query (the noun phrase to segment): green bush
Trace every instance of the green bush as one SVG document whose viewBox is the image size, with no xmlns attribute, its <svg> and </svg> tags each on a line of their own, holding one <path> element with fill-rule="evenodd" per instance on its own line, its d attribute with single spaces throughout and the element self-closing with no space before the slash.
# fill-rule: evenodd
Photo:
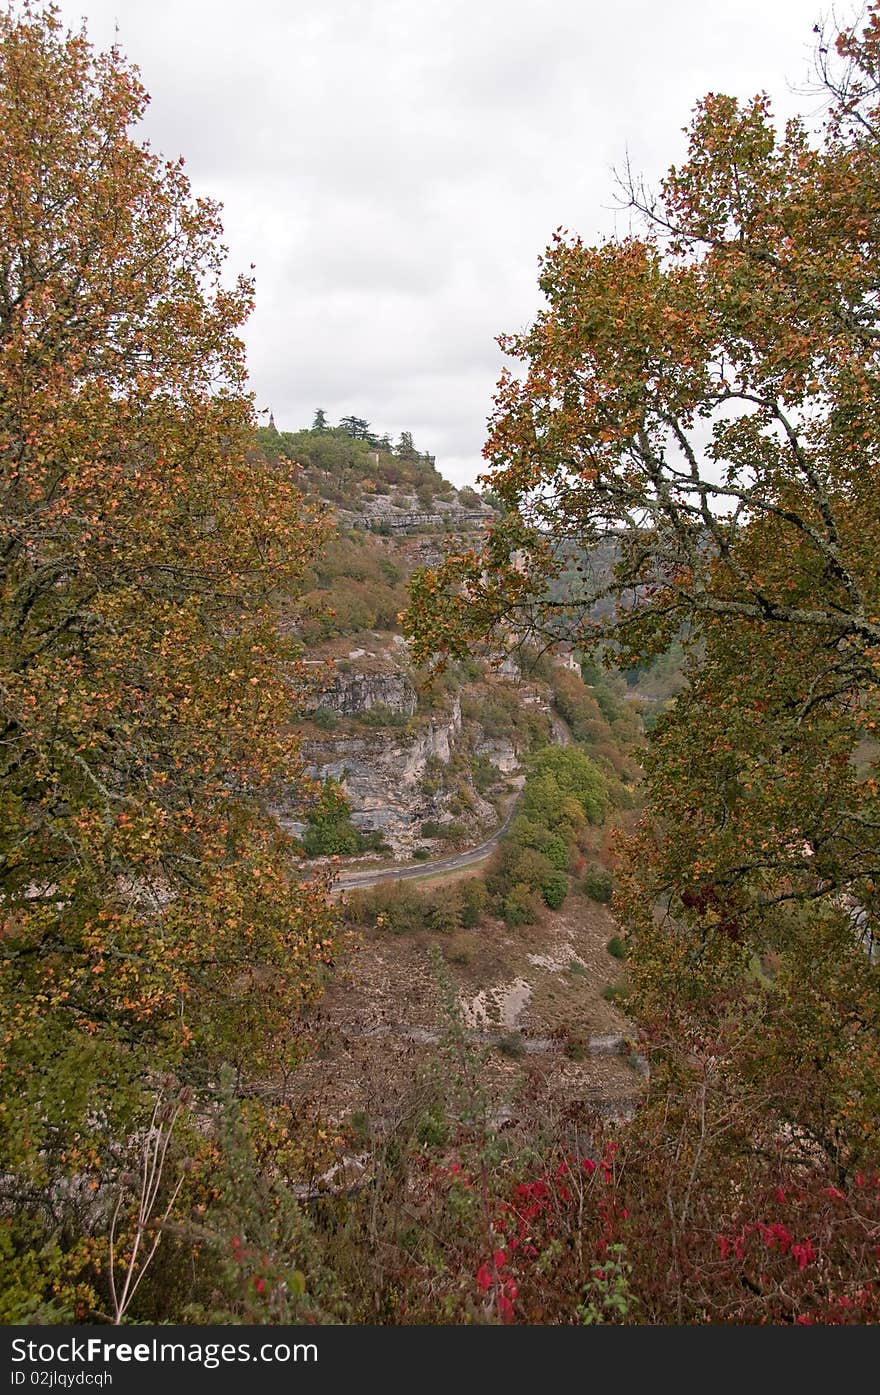
<svg viewBox="0 0 880 1395">
<path fill-rule="evenodd" d="M 306 853 L 309 857 L 350 855 L 362 851 L 363 841 L 361 835 L 351 822 L 351 806 L 340 783 L 328 777 L 323 783 L 318 799 L 308 813 L 308 823 L 301 840 Z"/>
<path fill-rule="evenodd" d="M 536 891 L 542 891 L 544 886 L 555 874 L 553 866 L 543 854 L 532 848 L 516 849 L 509 865 L 509 877 L 512 884 L 522 883 Z"/>
<path fill-rule="evenodd" d="M 558 871 L 553 871 L 544 881 L 541 886 L 541 893 L 546 904 L 549 908 L 555 910 L 561 907 L 568 893 L 568 878 L 565 873 Z"/>
<path fill-rule="evenodd" d="M 449 1123 L 443 1116 L 442 1112 L 426 1110 L 417 1121 L 414 1131 L 416 1142 L 428 1149 L 442 1148 L 448 1141 L 451 1130 Z"/>
<path fill-rule="evenodd" d="M 411 934 L 426 928 L 426 905 L 418 891 L 405 883 L 389 881 L 369 890 L 349 892 L 345 899 L 345 917 L 349 924 L 371 924 L 392 934 Z"/>
<path fill-rule="evenodd" d="M 533 889 L 522 883 L 517 883 L 504 899 L 502 913 L 505 923 L 512 928 L 538 922 L 541 914 L 541 904 Z"/>
<path fill-rule="evenodd" d="M 310 714 L 310 721 L 321 730 L 332 730 L 338 727 L 340 723 L 340 717 L 334 710 L 326 707 L 318 707 L 315 711 Z"/>
<path fill-rule="evenodd" d="M 474 786 L 480 794 L 483 794 L 495 784 L 500 777 L 500 772 L 485 755 L 474 756 L 471 765 L 471 773 Z"/>
<path fill-rule="evenodd" d="M 372 728 L 387 728 L 402 729 L 408 725 L 409 717 L 404 713 L 394 711 L 384 705 L 378 704 L 370 708 L 363 710 L 355 714 L 354 720 L 360 724 Z"/>
<path fill-rule="evenodd" d="M 454 896 L 442 895 L 436 899 L 429 901 L 427 905 L 426 916 L 428 927 L 433 931 L 440 933 L 452 933 L 462 928 L 462 921 L 460 905 Z"/>
<path fill-rule="evenodd" d="M 581 885 L 582 892 L 591 899 L 602 904 L 609 904 L 612 898 L 614 887 L 613 873 L 599 864 L 591 864 L 586 870 Z"/>
<path fill-rule="evenodd" d="M 571 857 L 569 846 L 565 839 L 557 833 L 549 835 L 541 850 L 553 867 L 559 871 L 564 872 L 569 869 Z"/>
<path fill-rule="evenodd" d="M 389 854 L 393 852 L 392 846 L 386 841 L 381 830 L 372 830 L 360 833 L 361 851 L 366 852 L 374 852 L 382 854 Z"/>
<path fill-rule="evenodd" d="M 589 823 L 600 823 L 604 817 L 607 803 L 606 782 L 600 770 L 579 746 L 572 745 L 567 747 L 548 746 L 530 758 L 528 778 L 524 792 L 522 808 L 526 816 L 553 829 L 564 819 L 570 821 L 571 816 L 565 805 L 568 799 L 574 800 Z"/>
<path fill-rule="evenodd" d="M 626 984 L 622 981 L 618 981 L 607 985 L 601 990 L 601 997 L 606 1001 L 613 1004 L 622 1005 L 625 1003 L 628 991 Z"/>
<path fill-rule="evenodd" d="M 462 926 L 467 929 L 474 928 L 479 924 L 486 909 L 488 898 L 486 887 L 481 878 L 470 878 L 461 885 L 459 893 L 461 906 L 461 916 Z"/>
<path fill-rule="evenodd" d="M 620 937 L 615 935 L 608 942 L 606 947 L 609 954 L 613 957 L 619 960 L 625 959 L 627 955 L 627 948 L 624 942 Z"/>
</svg>

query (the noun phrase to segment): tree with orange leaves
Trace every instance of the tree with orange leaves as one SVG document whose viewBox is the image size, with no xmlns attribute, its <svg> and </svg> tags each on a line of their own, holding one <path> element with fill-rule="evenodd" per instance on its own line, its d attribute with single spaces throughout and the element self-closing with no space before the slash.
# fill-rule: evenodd
<svg viewBox="0 0 880 1395">
<path fill-rule="evenodd" d="M 819 45 L 817 72 L 828 106 L 820 134 L 796 118 L 779 130 L 765 94 L 745 103 L 714 92 L 696 106 L 687 156 L 653 195 L 627 173 L 622 183 L 641 232 L 593 247 L 559 229 L 543 260 L 540 283 L 547 304 L 530 329 L 499 341 L 515 363 L 501 377 L 490 422 L 485 482 L 508 507 L 481 551 L 461 552 L 416 580 L 408 619 L 418 657 L 472 651 L 475 635 L 499 645 L 511 634 L 564 638 L 588 650 L 604 638 L 626 662 L 644 661 L 684 634 L 689 651 L 689 686 L 657 728 L 648 769 L 649 812 L 628 856 L 618 908 L 631 934 L 631 1009 L 658 1047 L 652 1088 L 666 1111 L 665 1083 L 687 1081 L 694 1061 L 704 1058 L 730 1086 L 719 1093 L 719 1114 L 738 1119 L 737 1147 L 774 1149 L 785 1137 L 802 1162 L 823 1153 L 844 1176 L 878 1154 L 880 801 L 876 738 L 880 713 L 880 7 L 874 2 L 858 25 Z M 612 568 L 592 566 L 602 548 L 614 551 Z"/>
<path fill-rule="evenodd" d="M 296 785 L 303 772 L 292 728 L 306 680 L 278 618 L 325 533 L 324 522 L 305 504 L 285 464 L 268 462 L 252 448 L 254 424 L 239 330 L 250 310 L 253 287 L 245 277 L 224 285 L 219 207 L 192 194 L 181 160 L 165 161 L 135 136 L 148 96 L 118 50 L 97 55 L 83 33 L 64 33 L 55 9 L 0 14 L 0 888 L 2 1041 L 1 1173 L 16 1194 L 25 1230 L 62 1201 L 64 1178 L 102 1186 L 114 1175 L 114 1152 L 135 1126 L 161 1069 L 203 1086 L 225 1064 L 244 1082 L 290 1058 L 290 1020 L 311 996 L 329 951 L 332 922 L 322 882 L 300 880 L 291 844 L 265 810 L 275 788 Z"/>
</svg>

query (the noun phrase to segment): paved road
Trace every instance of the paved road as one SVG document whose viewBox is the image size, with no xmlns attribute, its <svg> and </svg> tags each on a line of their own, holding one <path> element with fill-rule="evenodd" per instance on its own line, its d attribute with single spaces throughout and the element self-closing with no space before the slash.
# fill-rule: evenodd
<svg viewBox="0 0 880 1395">
<path fill-rule="evenodd" d="M 506 819 L 491 837 L 477 847 L 441 860 L 370 870 L 342 875 L 334 883 L 335 889 L 365 889 L 387 880 L 409 880 L 462 869 L 482 861 L 490 854 L 509 827 L 515 813 L 515 803 Z"/>
</svg>

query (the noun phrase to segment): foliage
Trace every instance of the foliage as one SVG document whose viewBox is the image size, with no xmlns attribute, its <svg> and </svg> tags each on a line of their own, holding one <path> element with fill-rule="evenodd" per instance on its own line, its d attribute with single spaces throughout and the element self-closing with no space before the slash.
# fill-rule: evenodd
<svg viewBox="0 0 880 1395">
<path fill-rule="evenodd" d="M 528 764 L 529 777 L 523 797 L 522 808 L 526 817 L 539 815 L 550 828 L 571 821 L 570 801 L 574 801 L 582 812 L 580 816 L 592 823 L 601 823 L 606 809 L 606 788 L 601 772 L 578 745 L 548 746 L 531 757 Z"/>
<path fill-rule="evenodd" d="M 535 893 L 527 884 L 520 882 L 514 884 L 503 900 L 501 911 L 506 924 L 512 928 L 536 923 L 541 917 L 541 904 Z"/>
<path fill-rule="evenodd" d="M 540 890 L 546 905 L 553 910 L 560 909 L 567 895 L 569 887 L 569 881 L 564 872 L 554 871 L 548 874 L 541 883 Z"/>
<path fill-rule="evenodd" d="M 566 897 L 569 885 L 568 870 L 575 860 L 577 845 L 586 828 L 588 819 L 599 821 L 606 810 L 607 782 L 597 767 L 581 748 L 546 746 L 531 756 L 527 763 L 527 776 L 517 813 L 488 866 L 484 879 L 491 903 L 510 925 L 529 924 L 540 918 L 539 896 L 550 909 L 559 909 Z"/>
<path fill-rule="evenodd" d="M 481 878 L 470 878 L 459 884 L 457 891 L 460 901 L 462 926 L 466 929 L 472 929 L 479 925 L 486 908 L 488 897 L 484 882 Z"/>
<path fill-rule="evenodd" d="M 351 821 L 351 806 L 341 784 L 328 776 L 323 782 L 317 798 L 307 811 L 307 827 L 301 839 L 308 857 L 352 855 L 362 849 L 362 837 Z"/>
<path fill-rule="evenodd" d="M 404 432 L 398 445 L 392 449 L 389 437 L 375 435 L 365 420 L 354 416 L 344 417 L 337 428 L 328 426 L 319 411 L 311 430 L 279 432 L 264 428 L 257 432 L 258 443 L 266 453 L 281 457 L 301 468 L 306 485 L 331 501 L 356 511 L 363 507 L 364 498 L 374 493 L 388 493 L 392 488 L 407 491 L 407 498 L 417 495 L 420 507 L 431 509 L 436 495 L 447 496 L 452 488 L 437 471 L 433 455 L 416 450 L 410 433 Z"/>
<path fill-rule="evenodd" d="M 314 644 L 340 635 L 352 635 L 367 630 L 389 631 L 396 628 L 401 608 L 406 604 L 407 592 L 402 573 L 390 560 L 381 541 L 365 535 L 339 532 L 329 539 L 304 577 L 304 593 L 297 606 L 295 622 L 304 642 Z"/>
<path fill-rule="evenodd" d="M 501 341 L 516 363 L 499 384 L 486 452 L 489 484 L 508 506 L 481 550 L 459 550 L 416 580 L 408 622 L 416 650 L 473 651 L 478 642 L 503 646 L 509 633 L 570 641 L 589 655 L 604 640 L 623 664 L 641 669 L 679 643 L 688 681 L 654 726 L 646 782 L 649 810 L 619 869 L 617 905 L 627 925 L 629 1009 L 656 1047 L 657 1090 L 676 1090 L 701 1052 L 718 1063 L 716 1128 L 743 1128 L 739 1188 L 760 1145 L 782 1166 L 817 1166 L 847 1185 L 877 1155 L 879 1003 L 877 855 L 880 818 L 876 731 L 880 715 L 880 514 L 877 485 L 880 310 L 876 290 L 880 140 L 880 6 L 872 2 L 856 25 L 819 41 L 817 74 L 827 103 L 822 130 L 795 118 L 779 130 L 764 94 L 744 104 L 717 92 L 697 103 L 684 164 L 670 170 L 656 198 L 632 181 L 627 190 L 640 230 L 595 248 L 559 231 L 543 259 L 540 284 L 547 303 L 532 328 Z M 611 539 L 616 560 L 599 579 L 584 560 Z M 531 807 L 548 814 L 552 804 L 537 781 Z M 688 1147 L 705 1135 L 689 1116 Z"/>
<path fill-rule="evenodd" d="M 180 161 L 165 162 L 133 136 L 148 98 L 118 51 L 96 56 L 83 35 L 65 35 L 54 9 L 0 15 L 0 345 L 2 773 L 0 844 L 3 952 L 0 997 L 4 1046 L 1 1173 L 17 1195 L 12 1270 L 29 1274 L 30 1313 L 90 1304 L 88 1275 L 107 1236 L 103 1200 L 152 1093 L 156 1073 L 173 1064 L 184 1081 L 206 1083 L 225 1060 L 247 1074 L 290 1058 L 290 1018 L 316 993 L 333 926 L 322 880 L 300 883 L 291 844 L 264 809 L 282 780 L 295 789 L 303 771 L 290 720 L 302 706 L 306 674 L 278 624 L 280 594 L 295 595 L 326 531 L 288 476 L 256 453 L 240 331 L 251 305 L 252 287 L 244 278 L 225 287 L 217 205 L 192 195 Z M 24 1312 L 18 1279 L 4 1303 Z"/>
<path fill-rule="evenodd" d="M 598 864 L 590 864 L 585 871 L 581 884 L 581 889 L 587 897 L 602 904 L 610 904 L 614 888 L 614 881 L 613 874 L 607 869 Z"/>
</svg>

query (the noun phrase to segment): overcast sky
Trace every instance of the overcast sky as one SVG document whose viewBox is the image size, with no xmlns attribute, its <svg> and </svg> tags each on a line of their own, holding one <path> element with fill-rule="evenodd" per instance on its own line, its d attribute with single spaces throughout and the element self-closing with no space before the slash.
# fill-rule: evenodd
<svg viewBox="0 0 880 1395">
<path fill-rule="evenodd" d="M 780 116 L 810 104 L 790 90 L 805 83 L 812 50 L 812 27 L 829 5 L 801 0 L 440 0 L 62 0 L 62 15 L 76 27 L 84 17 L 93 43 L 106 49 L 117 35 L 153 100 L 142 133 L 167 156 L 184 155 L 195 190 L 222 200 L 231 272 L 256 266 L 257 306 L 246 335 L 257 409 L 272 408 L 279 430 L 310 425 L 315 408 L 367 418 L 376 432 L 409 430 L 455 484 L 471 482 L 480 470 L 486 419 L 502 361 L 494 336 L 526 327 L 539 307 L 537 259 L 559 224 L 593 241 L 627 230 L 626 216 L 615 208 L 613 171 L 627 158 L 653 181 L 683 153 L 683 128 L 696 98 L 713 89 L 747 97 L 767 89 Z"/>
</svg>

